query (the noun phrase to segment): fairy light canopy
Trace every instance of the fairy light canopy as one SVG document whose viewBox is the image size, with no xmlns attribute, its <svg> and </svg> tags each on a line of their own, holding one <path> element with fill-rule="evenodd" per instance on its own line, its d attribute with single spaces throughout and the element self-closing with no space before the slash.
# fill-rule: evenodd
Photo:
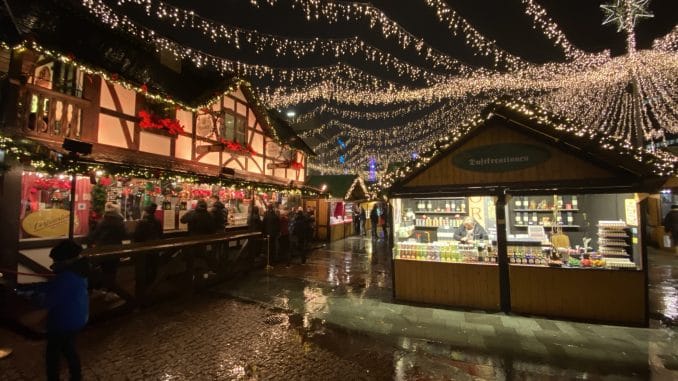
<svg viewBox="0 0 678 381">
<path fill-rule="evenodd" d="M 348 2 L 336 0 L 236 0 L 226 3 L 203 0 L 180 2 L 166 0 L 6 0 L 6 4 L 18 15 L 35 13 L 35 9 L 56 8 L 111 29 L 121 38 L 139 42 L 153 51 L 169 54 L 182 63 L 182 69 L 210 72 L 214 79 L 230 75 L 249 81 L 267 106 L 282 111 L 294 109 L 293 123 L 317 156 L 308 162 L 308 169 L 324 173 L 361 172 L 371 158 L 378 158 L 380 168 L 389 168 L 433 147 L 437 141 L 476 117 L 485 106 L 500 99 L 518 99 L 576 120 L 575 125 L 609 136 L 622 146 L 659 143 L 668 135 L 678 134 L 678 109 L 675 96 L 678 91 L 678 19 L 674 0 L 572 0 L 568 2 L 548 0 L 490 0 L 485 2 L 434 0 Z M 5 40 L 14 32 L 7 12 L 3 12 L 0 36 Z M 339 148 L 334 142 L 341 137 L 347 146 Z M 49 25 L 48 15 L 36 18 Z M 611 22 L 626 33 L 617 33 Z"/>
</svg>

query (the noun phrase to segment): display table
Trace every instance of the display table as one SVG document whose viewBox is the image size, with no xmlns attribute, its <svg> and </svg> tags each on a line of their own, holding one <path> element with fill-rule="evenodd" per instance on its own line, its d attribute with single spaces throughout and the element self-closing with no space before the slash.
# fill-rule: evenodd
<svg viewBox="0 0 678 381">
<path fill-rule="evenodd" d="M 610 270 L 559 268 L 523 265 L 511 265 L 509 269 L 511 303 L 512 311 L 518 313 L 541 315 L 551 317 L 641 326 L 645 324 L 645 275 L 642 271 L 630 270 Z"/>
<path fill-rule="evenodd" d="M 496 311 L 500 309 L 499 278 L 499 270 L 497 265 L 489 264 L 432 262 L 415 260 L 395 259 L 394 263 L 396 276 L 394 281 L 395 297 L 400 300 L 458 307 L 473 308 Z"/>
</svg>

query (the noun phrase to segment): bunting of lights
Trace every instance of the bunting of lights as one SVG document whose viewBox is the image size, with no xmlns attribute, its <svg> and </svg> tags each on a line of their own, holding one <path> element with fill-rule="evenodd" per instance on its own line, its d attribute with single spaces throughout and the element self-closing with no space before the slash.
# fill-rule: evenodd
<svg viewBox="0 0 678 381">
<path fill-rule="evenodd" d="M 341 62 L 333 65 L 307 68 L 288 69 L 248 63 L 232 60 L 206 53 L 180 44 L 159 34 L 155 31 L 140 25 L 124 15 L 118 15 L 101 0 L 83 0 L 83 4 L 88 11 L 109 27 L 123 31 L 141 40 L 150 42 L 156 47 L 157 51 L 167 51 L 180 60 L 187 60 L 197 67 L 209 66 L 225 74 L 233 74 L 249 78 L 267 79 L 273 81 L 283 82 L 308 83 L 326 78 L 332 78 L 339 82 L 344 78 L 372 85 L 375 90 L 395 86 L 395 84 L 367 73 L 362 70 Z"/>
<path fill-rule="evenodd" d="M 525 6 L 525 13 L 533 18 L 533 24 L 540 29 L 547 38 L 554 42 L 554 44 L 562 49 L 566 58 L 571 59 L 575 59 L 587 54 L 572 45 L 572 44 L 558 26 L 548 15 L 544 8 L 533 0 L 521 0 L 523 5 Z M 607 51 L 604 55 L 610 55 Z"/>
<path fill-rule="evenodd" d="M 388 17 L 384 12 L 369 3 L 353 2 L 341 2 L 314 0 L 292 0 L 284 3 L 289 3 L 293 9 L 302 10 L 308 20 L 318 20 L 322 18 L 329 23 L 336 23 L 342 20 L 360 21 L 364 20 L 368 22 L 371 28 L 377 28 L 385 38 L 395 38 L 402 47 L 415 46 L 420 51 L 429 49 L 423 40 L 411 34 L 396 22 Z M 527 65 L 522 59 L 507 52 L 497 46 L 495 42 L 486 38 L 469 23 L 441 0 L 425 0 L 426 4 L 434 9 L 439 20 L 445 23 L 454 36 L 462 34 L 466 44 L 475 49 L 477 53 L 483 56 L 492 57 L 496 66 L 501 66 L 512 70 Z M 271 6 L 277 4 L 278 0 L 255 1 L 251 3 L 257 5 L 264 4 Z M 150 0 L 137 0 L 141 1 L 152 1 Z"/>
<path fill-rule="evenodd" d="M 148 16 L 170 23 L 173 27 L 196 30 L 215 43 L 226 43 L 239 50 L 244 43 L 253 47 L 255 52 L 260 53 L 267 49 L 277 56 L 293 56 L 298 59 L 314 53 L 337 58 L 345 56 L 354 56 L 358 54 L 365 60 L 377 63 L 390 70 L 394 70 L 400 76 L 408 76 L 413 79 L 425 78 L 432 74 L 420 68 L 403 61 L 392 55 L 374 47 L 357 37 L 335 39 L 327 38 L 314 38 L 306 39 L 290 38 L 223 24 L 202 16 L 191 10 L 183 9 L 161 1 L 131 0 L 119 0 L 118 4 L 131 4 L 142 8 Z M 444 69 L 458 73 L 469 73 L 471 69 L 457 60 L 428 47 L 427 54 L 421 55 L 431 63 L 433 68 Z M 83 5 L 90 6 L 86 1 Z"/>
</svg>

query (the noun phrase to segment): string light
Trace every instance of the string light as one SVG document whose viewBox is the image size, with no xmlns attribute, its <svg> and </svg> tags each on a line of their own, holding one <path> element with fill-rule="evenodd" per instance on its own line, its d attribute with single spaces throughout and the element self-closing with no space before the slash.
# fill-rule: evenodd
<svg viewBox="0 0 678 381">
<path fill-rule="evenodd" d="M 301 58 L 314 53 L 337 58 L 345 56 L 354 56 L 359 54 L 362 59 L 380 64 L 388 69 L 396 71 L 400 76 L 409 76 L 414 79 L 425 78 L 432 74 L 399 59 L 368 44 L 356 36 L 349 38 L 334 39 L 326 38 L 294 39 L 233 26 L 227 25 L 204 17 L 191 10 L 183 9 L 161 1 L 131 0 L 119 0 L 118 5 L 130 4 L 142 7 L 147 15 L 163 21 L 167 20 L 173 27 L 188 28 L 198 31 L 213 42 L 221 42 L 229 44 L 235 48 L 240 49 L 244 43 L 253 47 L 253 51 L 259 54 L 268 49 L 276 56 L 292 55 L 296 58 Z M 422 55 L 435 68 L 440 68 L 459 73 L 470 72 L 470 68 L 453 58 L 438 52 L 430 48 L 431 53 Z M 86 7 L 91 4 L 83 3 Z"/>
</svg>

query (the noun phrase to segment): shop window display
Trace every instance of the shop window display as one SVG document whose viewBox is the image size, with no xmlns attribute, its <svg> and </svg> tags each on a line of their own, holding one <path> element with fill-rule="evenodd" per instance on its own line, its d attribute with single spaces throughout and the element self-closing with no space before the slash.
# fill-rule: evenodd
<svg viewBox="0 0 678 381">
<path fill-rule="evenodd" d="M 440 262 L 459 262 L 493 264 L 497 264 L 496 235 L 496 219 L 494 215 L 494 204 L 491 197 L 452 197 L 450 198 L 394 199 L 394 216 L 396 239 L 394 254 L 396 259 L 401 259 Z"/>
<path fill-rule="evenodd" d="M 567 268 L 614 269 L 640 269 L 640 241 L 637 218 L 637 202 L 633 194 L 586 194 L 584 195 L 558 195 L 514 196 L 508 205 L 507 224 L 507 234 L 508 240 L 507 253 L 510 265 L 525 265 Z"/>
<path fill-rule="evenodd" d="M 65 174 L 53 175 L 36 172 L 24 172 L 22 176 L 22 198 L 20 214 L 21 226 L 19 239 L 53 238 L 68 236 L 70 208 L 71 177 Z M 85 235 L 90 231 L 87 223 L 91 197 L 91 185 L 89 177 L 78 176 L 76 180 L 75 215 L 74 235 Z"/>
</svg>

